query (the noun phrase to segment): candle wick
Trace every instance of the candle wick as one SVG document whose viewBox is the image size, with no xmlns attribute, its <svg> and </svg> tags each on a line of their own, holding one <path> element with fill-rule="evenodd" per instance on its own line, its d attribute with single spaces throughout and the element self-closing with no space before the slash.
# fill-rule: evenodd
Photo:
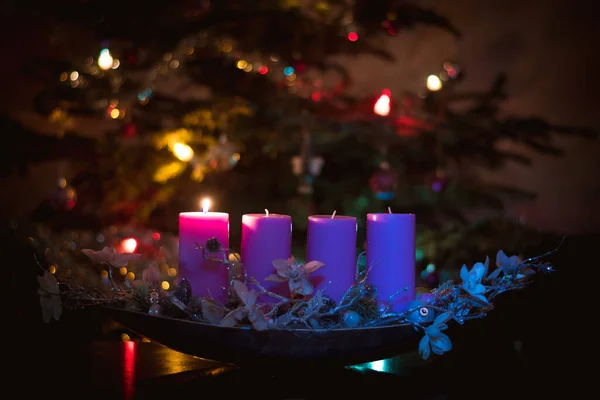
<svg viewBox="0 0 600 400">
<path fill-rule="evenodd" d="M 392 214 L 391 207 L 388 207 L 388 210 L 389 214 Z"/>
<path fill-rule="evenodd" d="M 337 211 L 335 209 L 331 217 L 331 219 L 334 219 L 335 216 Z"/>
<path fill-rule="evenodd" d="M 268 209 L 265 209 L 266 214 L 267 218 L 269 216 L 269 212 Z"/>
</svg>

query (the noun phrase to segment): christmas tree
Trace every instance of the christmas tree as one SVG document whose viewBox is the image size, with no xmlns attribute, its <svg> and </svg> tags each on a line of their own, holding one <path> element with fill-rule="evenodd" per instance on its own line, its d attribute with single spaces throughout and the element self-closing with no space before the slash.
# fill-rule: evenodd
<svg viewBox="0 0 600 400">
<path fill-rule="evenodd" d="M 25 169 L 39 160 L 65 160 L 77 174 L 70 179 L 59 178 L 56 190 L 32 216 L 61 228 L 88 228 L 132 224 L 176 233 L 178 212 L 199 209 L 199 201 L 206 195 L 232 215 L 231 243 L 239 243 L 239 214 L 266 210 L 293 215 L 296 255 L 303 256 L 307 215 L 333 213 L 357 216 L 361 225 L 365 214 L 389 209 L 418 215 L 418 259 L 422 265 L 457 266 L 504 248 L 508 253 L 520 252 L 523 244 L 538 237 L 538 232 L 502 217 L 503 201 L 507 196 L 528 199 L 535 194 L 487 184 L 478 177 L 478 168 L 500 168 L 508 159 L 528 164 L 527 158 L 497 148 L 499 140 L 513 140 L 543 153 L 561 154 L 551 143 L 554 134 L 591 135 L 587 129 L 556 126 L 538 118 L 502 116 L 499 111 L 505 96 L 502 76 L 485 93 L 464 93 L 459 85 L 467 76 L 459 64 L 449 60 L 423 82 L 423 90 L 417 93 L 391 93 L 385 88 L 358 98 L 346 92 L 353 79 L 336 55 L 371 55 L 395 62 L 385 48 L 384 38 L 424 23 L 460 36 L 460 32 L 444 17 L 411 2 L 356 0 L 302 1 L 298 0 L 172 1 L 156 7 L 137 0 L 118 4 L 96 1 L 57 1 L 40 9 L 56 22 L 56 58 L 31 60 L 22 70 L 45 84 L 35 101 L 37 112 L 46 116 L 56 135 L 51 137 L 27 130 L 6 116 L 4 131 L 19 132 L 18 146 L 3 157 L 7 167 Z M 364 226 L 359 225 L 359 250 L 363 250 Z M 88 135 L 91 128 L 100 134 Z"/>
</svg>

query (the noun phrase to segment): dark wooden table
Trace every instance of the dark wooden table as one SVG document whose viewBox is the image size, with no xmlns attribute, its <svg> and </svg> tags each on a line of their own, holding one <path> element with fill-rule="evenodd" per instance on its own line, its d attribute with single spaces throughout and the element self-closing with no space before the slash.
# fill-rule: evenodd
<svg viewBox="0 0 600 400">
<path fill-rule="evenodd" d="M 248 398 L 273 399 L 304 399 L 371 398 L 382 396 L 409 399 L 440 399 L 538 398 L 565 390 L 568 386 L 561 360 L 541 357 L 535 345 L 521 342 L 506 343 L 500 336 L 490 335 L 490 331 L 483 328 L 478 331 L 483 340 L 475 342 L 468 332 L 463 338 L 455 337 L 456 347 L 451 352 L 424 363 L 416 352 L 404 354 L 394 358 L 343 368 L 320 368 L 317 362 L 314 367 L 299 370 L 293 367 L 274 370 L 263 368 L 240 368 L 183 354 L 154 343 L 140 340 L 124 342 L 117 340 L 77 340 L 77 332 L 66 333 L 61 338 L 30 335 L 31 341 L 25 341 L 13 347 L 16 357 L 10 364 L 9 381 L 19 398 L 94 399 L 240 399 Z M 578 388 L 571 384 L 570 392 Z"/>
</svg>

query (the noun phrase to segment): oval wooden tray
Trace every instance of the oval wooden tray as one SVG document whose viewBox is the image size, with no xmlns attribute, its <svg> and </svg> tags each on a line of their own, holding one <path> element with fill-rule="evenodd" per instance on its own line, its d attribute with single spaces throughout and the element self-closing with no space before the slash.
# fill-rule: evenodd
<svg viewBox="0 0 600 400">
<path fill-rule="evenodd" d="M 112 319 L 133 332 L 174 350 L 197 357 L 240 366 L 261 364 L 270 365 L 292 364 L 296 365 L 307 364 L 346 366 L 364 363 L 397 356 L 416 349 L 421 335 L 409 324 L 402 324 L 380 327 L 327 330 L 310 330 L 306 329 L 257 331 L 249 328 L 233 327 L 224 327 L 186 320 L 152 315 L 120 309 L 102 307 Z"/>
</svg>

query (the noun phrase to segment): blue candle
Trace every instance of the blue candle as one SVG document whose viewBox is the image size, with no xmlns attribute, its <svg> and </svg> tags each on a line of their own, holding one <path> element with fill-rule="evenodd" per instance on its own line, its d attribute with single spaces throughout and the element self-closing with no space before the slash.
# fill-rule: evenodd
<svg viewBox="0 0 600 400">
<path fill-rule="evenodd" d="M 307 240 L 307 261 L 320 261 L 326 265 L 310 274 L 309 278 L 316 290 L 320 289 L 335 301 L 339 303 L 345 293 L 356 281 L 356 245 L 357 223 L 356 218 L 347 216 L 334 215 L 314 215 L 308 217 Z"/>
<path fill-rule="evenodd" d="M 392 312 L 403 312 L 408 308 L 408 304 L 415 299 L 415 214 L 395 214 L 391 213 L 373 213 L 367 215 L 367 243 L 366 247 L 367 268 L 372 267 L 368 274 L 368 282 L 376 286 L 378 293 L 378 298 L 382 305 L 386 304 L 391 296 L 407 287 L 407 289 L 394 297 L 392 303 Z"/>
</svg>

